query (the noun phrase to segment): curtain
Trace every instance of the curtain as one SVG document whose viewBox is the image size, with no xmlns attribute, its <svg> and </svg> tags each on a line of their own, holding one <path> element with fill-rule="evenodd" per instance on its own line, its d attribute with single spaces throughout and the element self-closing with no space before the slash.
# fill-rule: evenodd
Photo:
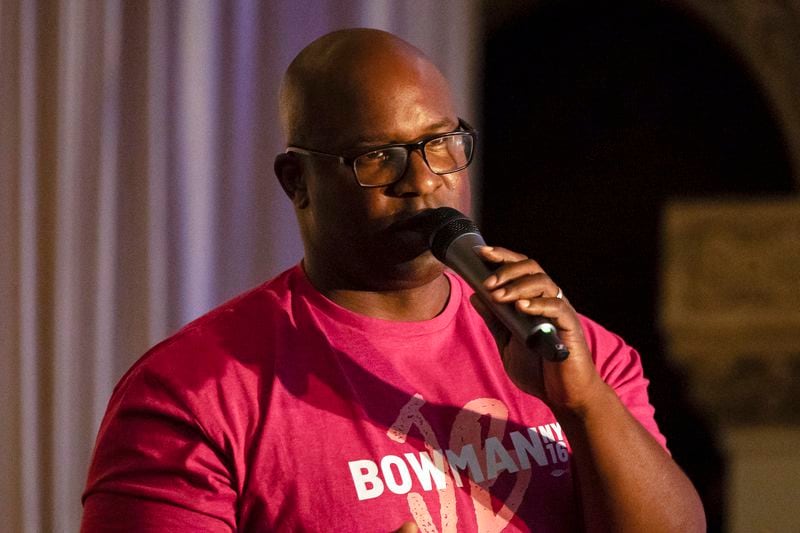
<svg viewBox="0 0 800 533">
<path fill-rule="evenodd" d="M 97 428 L 116 380 L 147 348 L 192 319 L 239 292 L 269 278 L 300 260 L 302 249 L 290 202 L 282 193 L 272 172 L 272 159 L 283 147 L 276 106 L 278 82 L 290 59 L 315 37 L 341 27 L 366 26 L 391 30 L 424 50 L 451 80 L 460 113 L 475 118 L 476 70 L 481 42 L 476 3 L 469 0 L 235 1 L 199 0 L 0 0 L 0 452 L 0 530 L 29 532 L 77 530 L 81 515 L 80 497 Z"/>
</svg>

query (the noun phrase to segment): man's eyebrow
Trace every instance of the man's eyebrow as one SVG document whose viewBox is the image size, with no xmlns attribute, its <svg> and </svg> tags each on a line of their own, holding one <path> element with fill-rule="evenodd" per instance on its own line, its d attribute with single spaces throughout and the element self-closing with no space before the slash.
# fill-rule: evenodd
<svg viewBox="0 0 800 533">
<path fill-rule="evenodd" d="M 368 135 L 357 138 L 354 142 L 349 145 L 353 148 L 368 148 L 372 146 L 383 146 L 391 144 L 403 144 L 416 141 L 408 141 L 393 139 L 387 141 L 386 137 Z M 458 121 L 453 122 L 450 118 L 444 118 L 428 126 L 428 132 L 422 135 L 418 140 L 433 135 L 453 131 L 459 127 Z"/>
<path fill-rule="evenodd" d="M 430 134 L 442 133 L 446 133 L 454 128 L 458 128 L 459 123 L 456 119 L 454 127 L 452 121 L 448 118 L 444 118 L 439 121 L 434 123 L 429 126 L 430 130 L 435 130 L 446 129 L 449 131 L 444 131 L 438 132 L 434 131 Z"/>
</svg>

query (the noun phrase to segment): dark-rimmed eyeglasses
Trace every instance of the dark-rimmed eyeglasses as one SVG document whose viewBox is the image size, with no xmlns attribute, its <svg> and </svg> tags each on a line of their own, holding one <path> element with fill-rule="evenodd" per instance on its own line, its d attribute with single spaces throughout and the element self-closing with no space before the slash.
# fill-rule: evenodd
<svg viewBox="0 0 800 533">
<path fill-rule="evenodd" d="M 459 130 L 429 137 L 413 143 L 401 144 L 389 144 L 372 148 L 368 151 L 354 156 L 347 156 L 312 150 L 296 146 L 288 146 L 285 152 L 335 158 L 342 164 L 350 166 L 359 185 L 363 187 L 381 187 L 390 185 L 400 180 L 406 172 L 410 153 L 415 150 L 419 150 L 427 166 L 434 174 L 442 175 L 457 172 L 466 168 L 471 163 L 474 154 L 475 140 L 477 133 L 467 122 L 459 117 Z"/>
</svg>

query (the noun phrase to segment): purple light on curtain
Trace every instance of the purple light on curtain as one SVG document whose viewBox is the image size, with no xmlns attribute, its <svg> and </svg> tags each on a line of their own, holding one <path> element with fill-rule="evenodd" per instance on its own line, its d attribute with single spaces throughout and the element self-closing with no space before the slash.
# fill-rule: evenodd
<svg viewBox="0 0 800 533">
<path fill-rule="evenodd" d="M 217 100 L 218 48 L 218 4 L 214 2 L 188 2 L 180 4 L 178 31 L 180 63 L 177 104 L 179 108 L 177 134 L 178 157 L 176 177 L 179 197 L 183 205 L 180 218 L 179 262 L 180 266 L 179 286 L 182 297 L 177 304 L 180 310 L 180 322 L 186 322 L 209 310 L 216 302 L 214 291 L 216 277 L 214 255 L 217 245 L 216 233 L 215 184 L 217 177 L 216 139 L 217 129 L 215 122 Z"/>
<path fill-rule="evenodd" d="M 229 281 L 241 287 L 249 282 L 253 263 L 252 251 L 258 244 L 255 236 L 257 232 L 252 223 L 257 205 L 255 198 L 256 190 L 253 182 L 258 172 L 254 165 L 255 139 L 257 132 L 257 115 L 252 111 L 258 96 L 257 44 L 259 39 L 257 24 L 259 20 L 257 5 L 253 0 L 241 0 L 233 7 L 232 42 L 232 59 L 233 82 L 230 98 L 226 99 L 233 108 L 232 121 L 226 125 L 230 130 L 230 147 L 226 151 L 229 155 L 231 162 L 223 182 L 231 190 L 221 193 L 230 197 L 224 216 L 229 219 L 226 224 L 220 224 L 228 233 L 221 245 L 228 248 L 234 257 L 234 261 L 225 261 L 230 273 Z M 221 258 L 229 257 L 229 253 L 222 253 Z M 265 175 L 270 169 L 260 169 Z"/>
</svg>

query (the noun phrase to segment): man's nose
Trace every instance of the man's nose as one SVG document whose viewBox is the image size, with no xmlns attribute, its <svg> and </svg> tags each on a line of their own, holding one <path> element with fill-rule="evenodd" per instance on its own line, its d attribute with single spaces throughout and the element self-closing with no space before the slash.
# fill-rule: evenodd
<svg viewBox="0 0 800 533">
<path fill-rule="evenodd" d="M 436 174 L 429 168 L 424 159 L 420 150 L 413 150 L 409 154 L 405 172 L 401 179 L 395 183 L 394 191 L 401 196 L 420 196 L 431 194 L 444 184 L 442 176 Z"/>
</svg>

